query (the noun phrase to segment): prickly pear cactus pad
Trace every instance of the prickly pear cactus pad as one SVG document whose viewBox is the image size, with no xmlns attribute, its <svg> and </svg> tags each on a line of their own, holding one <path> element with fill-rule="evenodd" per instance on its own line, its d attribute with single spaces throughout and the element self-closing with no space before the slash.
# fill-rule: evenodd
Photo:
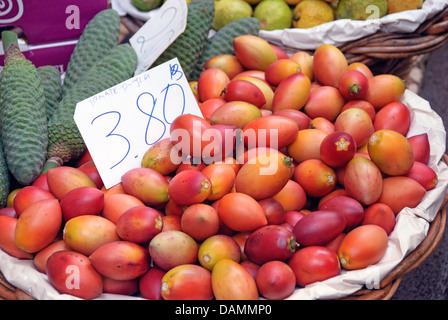
<svg viewBox="0 0 448 320">
<path fill-rule="evenodd" d="M 46 112 L 47 116 L 47 120 L 49 120 L 60 101 L 62 97 L 62 92 L 61 75 L 59 71 L 56 67 L 49 65 L 37 68 L 38 73 L 41 79 L 41 83 L 43 87 L 46 100 L 45 105 Z"/>
<path fill-rule="evenodd" d="M 4 150 L 9 171 L 20 184 L 27 185 L 34 181 L 40 174 L 45 161 L 48 142 L 47 119 L 44 105 L 45 101 L 44 93 L 36 67 L 22 55 L 17 45 L 17 36 L 3 32 L 2 36 L 6 54 L 5 65 L 1 75 L 0 89 L 0 118 L 1 136 L 4 146 Z"/>
<path fill-rule="evenodd" d="M 10 182 L 10 178 L 8 169 L 3 148 L 3 144 L 0 138 L 0 208 L 2 208 L 6 207 L 8 194 L 9 194 Z"/>
<path fill-rule="evenodd" d="M 178 58 L 186 77 L 188 79 L 202 52 L 205 45 L 206 39 L 212 23 L 214 15 L 214 0 L 192 0 L 188 5 L 187 25 L 185 30 L 165 51 L 154 63 L 153 66 L 159 65 L 176 57 Z"/>
<path fill-rule="evenodd" d="M 104 57 L 110 49 L 118 44 L 120 25 L 120 19 L 116 10 L 110 9 L 106 9 L 98 13 L 86 26 L 70 58 L 64 80 L 63 92 L 64 94 L 78 82 L 85 72 L 92 68 L 96 62 Z"/>
</svg>

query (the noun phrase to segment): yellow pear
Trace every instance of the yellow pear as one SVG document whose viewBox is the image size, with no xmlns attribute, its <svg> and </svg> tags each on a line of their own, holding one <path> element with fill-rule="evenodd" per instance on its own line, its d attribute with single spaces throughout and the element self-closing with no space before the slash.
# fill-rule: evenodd
<svg viewBox="0 0 448 320">
<path fill-rule="evenodd" d="M 389 14 L 410 10 L 415 10 L 421 8 L 422 4 L 422 0 L 389 0 L 387 1 L 388 5 L 388 14 Z"/>
<path fill-rule="evenodd" d="M 324 1 L 318 0 L 305 0 L 297 4 L 293 10 L 292 22 L 293 28 L 309 28 L 328 22 L 333 21 L 334 19 L 333 9 L 331 8 L 329 4 Z"/>
</svg>

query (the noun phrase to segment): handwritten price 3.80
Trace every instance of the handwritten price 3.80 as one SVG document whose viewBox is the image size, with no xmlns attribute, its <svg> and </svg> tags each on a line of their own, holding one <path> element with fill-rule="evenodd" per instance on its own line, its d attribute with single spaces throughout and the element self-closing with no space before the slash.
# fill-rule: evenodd
<svg viewBox="0 0 448 320">
<path fill-rule="evenodd" d="M 107 143 L 117 143 L 121 141 L 120 145 L 124 145 L 124 148 L 115 148 L 115 150 L 123 150 L 119 156 L 119 160 L 111 165 L 110 169 L 114 168 L 124 161 L 131 154 L 131 150 L 134 143 L 141 145 L 141 141 L 135 141 L 142 139 L 147 147 L 151 146 L 166 136 L 169 131 L 169 127 L 174 119 L 185 112 L 186 108 L 186 97 L 184 88 L 181 84 L 177 83 L 184 75 L 177 64 L 170 65 L 170 76 L 171 82 L 166 85 L 160 92 L 152 92 L 146 91 L 140 92 L 135 100 L 135 112 L 111 110 L 100 114 L 96 116 L 92 119 L 90 124 L 106 130 L 105 138 Z M 131 131 L 122 119 L 128 115 L 146 118 L 144 128 L 133 128 Z M 134 158 L 138 158 L 137 154 Z"/>
</svg>

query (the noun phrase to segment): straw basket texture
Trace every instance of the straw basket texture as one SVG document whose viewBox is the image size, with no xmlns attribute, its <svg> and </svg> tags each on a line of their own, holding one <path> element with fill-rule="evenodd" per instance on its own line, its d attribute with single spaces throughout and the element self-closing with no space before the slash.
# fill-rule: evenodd
<svg viewBox="0 0 448 320">
<path fill-rule="evenodd" d="M 414 33 L 393 33 L 381 32 L 350 42 L 344 44 L 338 48 L 345 54 L 349 63 L 356 62 L 361 62 L 366 64 L 370 67 L 377 73 L 391 73 L 403 77 L 407 74 L 417 57 L 431 52 L 442 46 L 448 39 L 448 6 L 429 20 L 425 21 Z"/>
<path fill-rule="evenodd" d="M 15 287 L 9 283 L 1 272 L 0 273 L 0 300 L 33 300 L 35 299 L 25 292 Z"/>
</svg>

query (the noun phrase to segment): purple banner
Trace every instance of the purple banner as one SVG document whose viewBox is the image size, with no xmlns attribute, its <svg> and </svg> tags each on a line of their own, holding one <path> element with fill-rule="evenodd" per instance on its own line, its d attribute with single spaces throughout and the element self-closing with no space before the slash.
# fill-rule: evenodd
<svg viewBox="0 0 448 320">
<path fill-rule="evenodd" d="M 98 12 L 108 8 L 107 0 L 0 0 L 0 27 L 18 27 L 22 29 L 29 46 L 23 49 L 24 54 L 37 66 L 48 65 L 55 65 L 64 71 L 72 52 L 76 41 L 82 33 L 86 25 Z M 4 57 L 0 54 L 0 65 L 3 66 L 4 62 Z"/>
</svg>

